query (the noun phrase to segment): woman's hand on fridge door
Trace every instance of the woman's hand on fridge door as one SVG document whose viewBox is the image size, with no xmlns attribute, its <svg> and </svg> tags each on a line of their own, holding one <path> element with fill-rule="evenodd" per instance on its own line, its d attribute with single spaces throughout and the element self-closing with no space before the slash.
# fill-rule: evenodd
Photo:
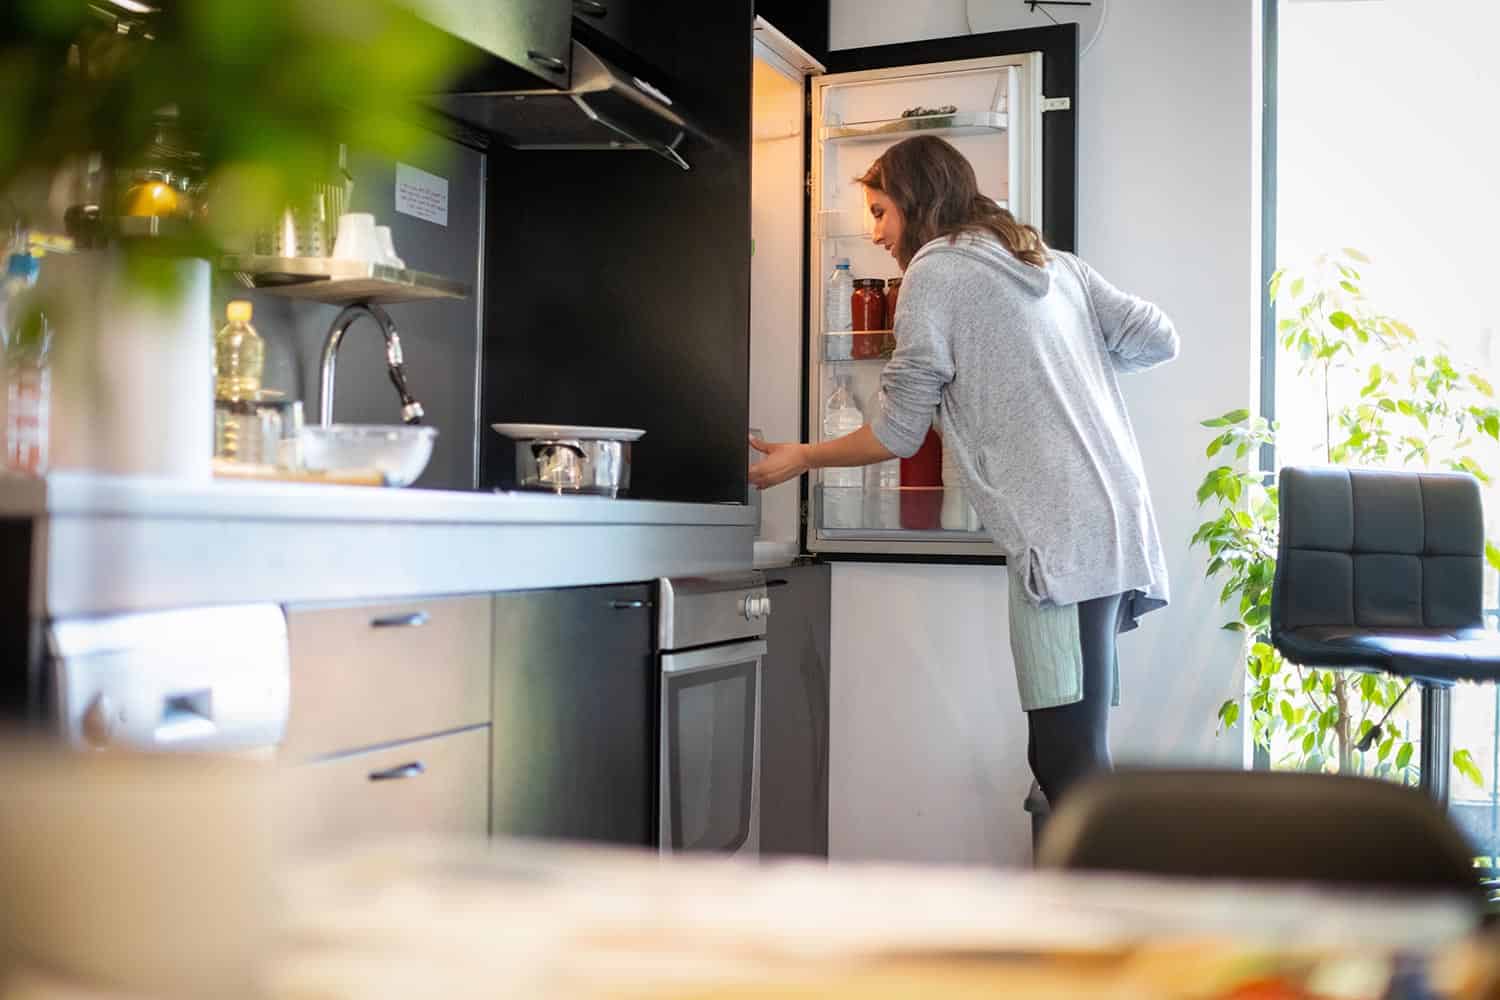
<svg viewBox="0 0 1500 1000">
<path fill-rule="evenodd" d="M 832 467 L 841 468 L 858 468 L 899 457 L 881 442 L 868 423 L 858 430 L 838 438 L 816 444 L 771 444 L 754 437 L 750 438 L 751 446 L 767 457 L 750 466 L 750 483 L 760 489 L 765 489 L 801 475 L 809 470 Z"/>
<path fill-rule="evenodd" d="M 750 465 L 749 478 L 751 485 L 758 489 L 764 490 L 800 476 L 810 469 L 807 455 L 809 446 L 799 443 L 770 443 L 751 435 L 750 446 L 765 457 Z"/>
</svg>

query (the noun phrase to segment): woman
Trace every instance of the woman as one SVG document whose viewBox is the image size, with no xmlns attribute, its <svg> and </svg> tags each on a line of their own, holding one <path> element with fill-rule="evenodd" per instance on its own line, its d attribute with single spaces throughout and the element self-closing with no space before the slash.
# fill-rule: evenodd
<svg viewBox="0 0 1500 1000">
<path fill-rule="evenodd" d="M 1167 575 L 1137 446 L 1116 376 L 1149 368 L 1175 357 L 1179 338 L 1159 308 L 1113 288 L 1080 259 L 1047 247 L 1038 233 L 979 192 L 973 167 L 952 145 L 933 137 L 916 137 L 892 146 L 860 179 L 874 224 L 873 240 L 893 254 L 905 272 L 895 323 L 897 348 L 881 377 L 885 403 L 872 422 L 843 438 L 811 445 L 751 442 L 765 457 L 751 468 L 751 482 L 762 490 L 818 468 L 866 465 L 915 454 L 940 409 L 945 449 L 953 453 L 965 494 L 1009 563 L 1011 645 L 1028 726 L 1030 767 L 1053 805 L 1079 777 L 1110 767 L 1106 721 L 1117 688 L 1115 634 L 1134 627 L 1139 614 L 1166 605 Z"/>
</svg>

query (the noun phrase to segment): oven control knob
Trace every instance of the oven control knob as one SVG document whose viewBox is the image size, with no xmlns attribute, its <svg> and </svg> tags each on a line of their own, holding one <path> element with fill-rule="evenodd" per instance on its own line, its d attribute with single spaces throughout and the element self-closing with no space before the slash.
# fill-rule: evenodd
<svg viewBox="0 0 1500 1000">
<path fill-rule="evenodd" d="M 99 694 L 85 711 L 81 721 L 82 734 L 87 742 L 93 747 L 104 747 L 110 744 L 114 727 L 114 707 L 107 695 Z"/>
<path fill-rule="evenodd" d="M 771 601 L 768 595 L 759 599 L 760 617 L 764 619 L 769 618 L 771 611 Z"/>
<path fill-rule="evenodd" d="M 744 618 L 748 621 L 752 621 L 757 617 L 758 605 L 758 600 L 756 596 L 752 595 L 748 595 L 743 599 L 742 606 L 742 613 Z"/>
</svg>

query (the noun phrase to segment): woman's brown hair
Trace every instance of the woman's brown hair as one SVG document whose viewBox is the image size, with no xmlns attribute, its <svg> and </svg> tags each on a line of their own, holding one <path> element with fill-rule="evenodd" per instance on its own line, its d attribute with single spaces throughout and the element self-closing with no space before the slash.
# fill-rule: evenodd
<svg viewBox="0 0 1500 1000">
<path fill-rule="evenodd" d="M 979 191 L 976 173 L 967 159 L 949 143 L 934 136 L 917 136 L 895 144 L 874 162 L 858 182 L 889 197 L 903 214 L 903 229 L 896 256 L 903 270 L 923 245 L 946 235 L 951 241 L 967 231 L 992 233 L 1015 257 L 1028 264 L 1041 267 L 1048 261 L 1048 251 L 1040 233 L 1034 227 L 1018 222 L 1010 212 Z"/>
</svg>

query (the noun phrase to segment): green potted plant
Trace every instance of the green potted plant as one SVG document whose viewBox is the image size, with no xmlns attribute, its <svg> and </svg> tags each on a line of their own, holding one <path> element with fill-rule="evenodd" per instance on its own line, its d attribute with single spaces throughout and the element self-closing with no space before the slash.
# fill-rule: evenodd
<svg viewBox="0 0 1500 1000">
<path fill-rule="evenodd" d="M 55 455 L 61 465 L 130 473 L 208 475 L 212 403 L 207 377 L 212 326 L 208 303 L 212 259 L 328 179 L 330 156 L 340 143 L 392 158 L 410 155 L 435 137 L 419 101 L 462 70 L 459 43 L 391 0 L 11 0 L 0 6 L 0 217 L 9 232 L 68 232 L 78 252 L 45 259 L 36 294 L 52 326 Z M 121 220 L 146 223 L 133 230 Z"/>
<path fill-rule="evenodd" d="M 1388 676 L 1306 668 L 1289 663 L 1270 645 L 1267 634 L 1277 553 L 1278 497 L 1267 475 L 1246 466 L 1276 439 L 1277 428 L 1245 410 L 1235 410 L 1202 422 L 1214 433 L 1205 454 L 1220 461 L 1204 476 L 1196 498 L 1215 515 L 1198 527 L 1191 541 L 1207 549 L 1206 577 L 1222 581 L 1221 600 L 1232 612 L 1224 627 L 1245 635 L 1246 698 L 1225 700 L 1218 713 L 1221 732 L 1247 720 L 1252 741 L 1277 767 L 1370 774 L 1410 783 L 1417 781 L 1410 730 L 1386 725 L 1368 750 L 1360 748 L 1367 735 L 1400 701 L 1407 684 Z M 1493 387 L 1480 371 L 1464 365 L 1439 346 L 1422 340 L 1409 326 L 1377 310 L 1365 295 L 1361 267 L 1369 261 L 1355 249 L 1319 257 L 1307 270 L 1276 273 L 1269 292 L 1282 309 L 1277 338 L 1288 359 L 1296 359 L 1298 377 L 1322 401 L 1323 461 L 1332 464 L 1464 470 L 1488 484 L 1484 452 L 1500 440 L 1500 415 Z M 1469 751 L 1461 748 L 1453 752 L 1452 765 L 1478 786 L 1484 780 Z M 1489 565 L 1500 570 L 1500 548 L 1486 543 Z"/>
</svg>

